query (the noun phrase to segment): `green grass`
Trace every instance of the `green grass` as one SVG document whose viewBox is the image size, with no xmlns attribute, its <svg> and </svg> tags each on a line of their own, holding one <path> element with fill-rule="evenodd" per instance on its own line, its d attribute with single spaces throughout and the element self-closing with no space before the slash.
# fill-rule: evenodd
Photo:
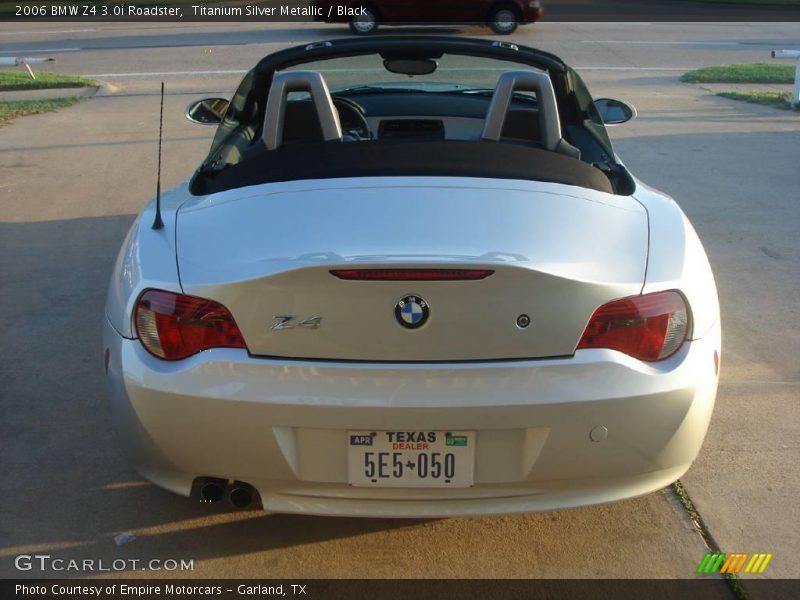
<svg viewBox="0 0 800 600">
<path fill-rule="evenodd" d="M 790 84 L 794 82 L 795 70 L 795 65 L 772 63 L 751 63 L 749 64 L 732 64 L 713 66 L 689 71 L 681 77 L 681 81 L 693 83 L 741 83 Z"/>
<path fill-rule="evenodd" d="M 34 71 L 37 79 L 32 79 L 25 69 L 19 71 L 6 71 L 0 72 L 0 91 L 30 90 L 75 87 L 88 87 L 96 85 L 96 82 L 90 79 L 78 76 L 55 73 Z"/>
<path fill-rule="evenodd" d="M 35 114 L 57 110 L 74 104 L 86 98 L 79 96 L 68 97 L 42 100 L 30 100 L 0 101 L 0 125 L 4 125 L 12 119 L 27 115 Z"/>
<path fill-rule="evenodd" d="M 763 105 L 775 108 L 790 110 L 792 108 L 788 101 L 792 94 L 788 92 L 754 91 L 748 92 L 720 92 L 715 95 L 734 100 Z"/>
</svg>

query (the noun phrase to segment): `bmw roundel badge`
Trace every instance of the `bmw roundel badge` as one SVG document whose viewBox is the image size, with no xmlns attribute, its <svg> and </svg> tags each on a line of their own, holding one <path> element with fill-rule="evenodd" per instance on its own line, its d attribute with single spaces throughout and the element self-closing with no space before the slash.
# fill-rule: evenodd
<svg viewBox="0 0 800 600">
<path fill-rule="evenodd" d="M 400 325 L 409 329 L 415 329 L 420 327 L 425 324 L 429 316 L 430 311 L 427 302 L 417 295 L 407 295 L 400 299 L 395 306 L 395 316 Z"/>
</svg>

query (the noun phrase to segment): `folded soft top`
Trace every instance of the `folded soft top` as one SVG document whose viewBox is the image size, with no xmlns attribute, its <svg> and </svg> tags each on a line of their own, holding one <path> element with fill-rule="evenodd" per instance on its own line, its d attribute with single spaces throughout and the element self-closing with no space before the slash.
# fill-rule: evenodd
<svg viewBox="0 0 800 600">
<path fill-rule="evenodd" d="M 428 141 L 369 140 L 348 142 L 317 142 L 285 144 L 274 150 L 268 150 L 260 143 L 255 145 L 241 162 L 217 172 L 197 172 L 190 188 L 195 195 L 204 195 L 257 184 L 298 180 L 355 177 L 396 176 L 446 176 L 528 180 L 561 183 L 613 194 L 611 182 L 602 171 L 577 159 L 523 144 L 504 142 L 442 140 Z"/>
</svg>

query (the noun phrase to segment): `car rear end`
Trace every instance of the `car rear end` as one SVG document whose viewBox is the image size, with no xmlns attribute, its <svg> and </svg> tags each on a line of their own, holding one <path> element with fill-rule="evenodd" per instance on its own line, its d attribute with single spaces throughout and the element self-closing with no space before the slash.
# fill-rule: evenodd
<svg viewBox="0 0 800 600">
<path fill-rule="evenodd" d="M 642 295 L 648 254 L 648 214 L 635 199 L 558 184 L 452 178 L 364 178 L 264 185 L 191 200 L 178 210 L 175 245 L 181 285 L 142 282 L 127 307 L 127 324 L 106 320 L 107 371 L 114 415 L 134 464 L 148 479 L 185 496 L 209 480 L 230 491 L 249 484 L 266 510 L 337 515 L 414 517 L 491 514 L 555 509 L 605 502 L 651 492 L 672 482 L 687 470 L 699 450 L 712 412 L 717 382 L 719 325 L 694 338 L 691 302 L 676 283 Z M 132 256 L 135 234 L 122 254 Z"/>
</svg>

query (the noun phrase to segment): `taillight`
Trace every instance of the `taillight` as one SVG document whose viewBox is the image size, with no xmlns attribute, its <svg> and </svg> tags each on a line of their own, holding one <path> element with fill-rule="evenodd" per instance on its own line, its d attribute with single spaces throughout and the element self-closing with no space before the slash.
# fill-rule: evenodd
<svg viewBox="0 0 800 600">
<path fill-rule="evenodd" d="M 179 360 L 206 349 L 218 347 L 247 348 L 231 313 L 219 303 L 206 299 L 157 290 L 146 290 L 139 298 L 135 313 L 135 323 L 137 335 L 146 349 L 155 356 L 167 360 Z"/>
<path fill-rule="evenodd" d="M 690 322 L 689 310 L 682 295 L 674 291 L 666 291 L 612 301 L 596 309 L 585 329 L 577 348 L 607 348 L 617 350 L 644 361 L 656 361 L 665 359 L 674 354 L 681 346 L 688 335 Z"/>
</svg>

